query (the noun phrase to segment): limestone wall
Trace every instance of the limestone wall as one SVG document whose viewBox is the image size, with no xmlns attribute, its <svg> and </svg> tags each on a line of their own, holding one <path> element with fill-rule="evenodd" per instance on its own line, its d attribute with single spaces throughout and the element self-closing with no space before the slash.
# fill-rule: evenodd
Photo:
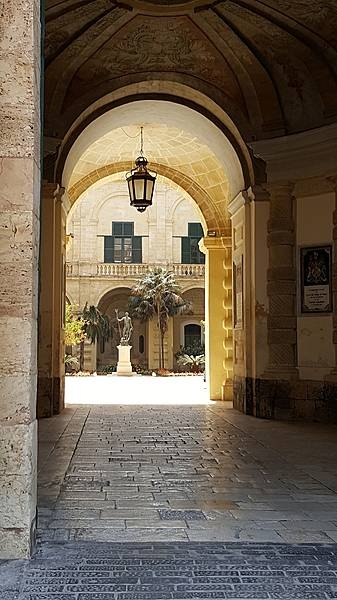
<svg viewBox="0 0 337 600">
<path fill-rule="evenodd" d="M 0 558 L 28 557 L 35 538 L 36 488 L 36 405 L 38 257 L 39 227 L 40 158 L 39 86 L 40 78 L 40 22 L 39 1 L 23 2 L 15 0 L 4 0 L 1 7 L 0 34 L 0 51 L 2 87 L 1 99 L 2 113 L 0 125 L 0 226 L 1 230 L 0 245 L 0 334 L 1 344 L 0 387 Z"/>
<path fill-rule="evenodd" d="M 334 366 L 334 352 L 332 334 L 332 312 L 313 314 L 304 313 L 301 309 L 301 257 L 300 252 L 301 248 L 332 245 L 332 219 L 334 208 L 334 192 L 319 193 L 310 195 L 306 195 L 308 190 L 299 189 L 296 201 L 297 225 L 297 253 L 298 291 L 297 306 L 298 310 L 297 325 L 297 341 L 299 374 L 301 379 L 323 380 L 330 372 Z"/>
<path fill-rule="evenodd" d="M 316 131 L 253 144 L 254 151 L 266 161 L 267 182 L 242 195 L 244 202 L 232 202 L 229 208 L 232 214 L 234 263 L 237 255 L 242 254 L 244 262 L 244 300 L 250 310 L 244 310 L 245 322 L 239 333 L 234 319 L 234 406 L 246 413 L 265 418 L 301 418 L 313 420 L 337 421 L 336 393 L 337 389 L 336 349 L 337 339 L 337 288 L 336 283 L 337 241 L 337 184 L 335 155 L 331 151 L 331 141 L 335 131 L 335 125 Z M 240 250 L 240 227 L 244 229 Z M 317 274 L 323 274 L 323 279 L 315 278 Z M 237 301 L 234 288 L 234 308 Z M 249 203 L 250 211 L 244 207 Z"/>
</svg>

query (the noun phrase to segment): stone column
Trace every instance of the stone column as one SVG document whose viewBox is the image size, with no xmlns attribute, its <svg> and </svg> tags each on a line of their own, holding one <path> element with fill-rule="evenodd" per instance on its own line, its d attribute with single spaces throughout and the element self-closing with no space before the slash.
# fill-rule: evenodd
<svg viewBox="0 0 337 600">
<path fill-rule="evenodd" d="M 233 358 L 232 341 L 232 247 L 231 236 L 226 237 L 204 237 L 200 244 L 200 248 L 206 256 L 205 291 L 205 325 L 206 378 L 209 388 L 210 398 L 214 400 L 232 400 L 232 362 Z"/>
<path fill-rule="evenodd" d="M 258 379 L 267 367 L 269 358 L 268 349 L 268 329 L 267 325 L 268 313 L 267 279 L 268 267 L 268 255 L 265 241 L 267 238 L 267 233 L 269 214 L 269 195 L 266 189 L 260 185 L 253 188 L 252 200 L 250 204 L 251 238 L 251 243 L 249 251 L 251 270 L 249 274 L 249 283 L 251 290 L 251 316 L 252 320 L 251 333 L 252 363 L 252 379 Z"/>
<path fill-rule="evenodd" d="M 1 360 L 0 367 L 0 559 L 29 557 L 35 538 L 36 492 L 36 437 L 37 309 L 40 178 L 40 88 L 40 9 L 38 1 L 22 2 L 15 0 L 3 0 L 2 5 L 0 43 L 0 55 L 2 80 L 0 138 L 0 278 L 1 282 L 0 315 Z"/>
<path fill-rule="evenodd" d="M 54 314 L 53 323 L 54 329 L 53 338 L 54 342 L 53 355 L 53 413 L 58 414 L 64 409 L 64 394 L 65 374 L 64 357 L 65 353 L 64 340 L 65 308 L 66 264 L 66 213 L 63 201 L 64 188 L 58 188 L 55 197 L 55 231 L 54 262 Z"/>
<path fill-rule="evenodd" d="M 40 247 L 40 276 L 39 313 L 38 366 L 38 379 L 37 412 L 38 418 L 53 416 L 53 366 L 54 332 L 53 322 L 54 314 L 54 244 L 55 222 L 55 183 L 44 183 L 42 184 L 41 205 L 41 224 Z"/>
<path fill-rule="evenodd" d="M 44 183 L 42 187 L 41 218 L 40 286 L 39 307 L 39 343 L 38 366 L 38 417 L 49 417 L 62 411 L 64 404 L 64 348 L 63 337 L 65 290 L 65 213 L 62 203 L 62 197 L 64 190 L 55 184 Z"/>
<path fill-rule="evenodd" d="M 296 278 L 295 255 L 295 223 L 293 211 L 293 185 L 289 182 L 282 182 L 269 185 L 270 201 L 270 217 L 268 223 L 268 231 L 267 242 L 269 250 L 269 262 L 267 291 L 269 300 L 268 333 L 269 359 L 267 368 L 262 377 L 271 379 L 288 380 L 298 377 L 297 362 L 296 339 L 297 320 L 296 311 Z"/>
</svg>

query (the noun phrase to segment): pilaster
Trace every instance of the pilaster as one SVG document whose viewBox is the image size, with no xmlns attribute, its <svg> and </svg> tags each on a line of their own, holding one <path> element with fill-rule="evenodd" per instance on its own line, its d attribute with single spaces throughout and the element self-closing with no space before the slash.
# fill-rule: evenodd
<svg viewBox="0 0 337 600">
<path fill-rule="evenodd" d="M 332 272 L 332 294 L 333 298 L 332 302 L 333 306 L 333 329 L 332 334 L 335 353 L 335 366 L 327 377 L 327 381 L 337 382 L 337 176 L 328 177 L 329 184 L 333 190 L 335 195 L 335 208 L 333 214 L 332 236 L 333 242 Z"/>
<path fill-rule="evenodd" d="M 297 327 L 296 308 L 296 279 L 295 256 L 295 226 L 293 204 L 293 184 L 289 182 L 273 183 L 268 186 L 270 197 L 270 217 L 269 215 L 267 241 L 269 256 L 268 281 L 267 290 L 269 302 L 268 327 L 268 337 L 269 357 L 267 369 L 262 377 L 270 379 L 293 379 L 298 377 L 296 349 L 296 331 Z"/>
<path fill-rule="evenodd" d="M 220 237 L 205 237 L 200 243 L 200 249 L 206 256 L 205 291 L 205 323 L 206 379 L 209 389 L 210 398 L 214 400 L 232 400 L 232 367 L 233 351 L 232 328 L 232 246 L 231 235 Z"/>
<path fill-rule="evenodd" d="M 269 215 L 269 194 L 260 186 L 241 191 L 228 206 L 228 210 L 231 216 L 233 259 L 233 308 L 234 314 L 233 325 L 233 403 L 235 408 L 248 414 L 254 414 L 256 402 L 253 391 L 256 379 L 265 368 L 267 361 L 267 321 L 268 305 L 266 293 L 267 283 L 267 270 L 268 266 L 265 241 L 267 236 L 267 223 Z"/>
<path fill-rule="evenodd" d="M 67 213 L 66 209 L 67 199 L 63 188 L 57 187 L 55 195 L 55 223 L 54 272 L 54 320 L 53 318 L 54 330 L 53 369 L 53 414 L 58 414 L 63 411 L 64 405 L 65 366 L 64 361 L 65 352 L 64 339 L 65 313 L 66 261 L 66 221 Z"/>
<path fill-rule="evenodd" d="M 66 213 L 62 201 L 64 190 L 57 185 L 44 182 L 42 189 L 41 222 L 40 282 L 39 315 L 39 344 L 38 367 L 38 417 L 49 417 L 60 412 L 64 405 L 64 346 L 63 337 L 65 290 L 65 277 Z"/>
</svg>

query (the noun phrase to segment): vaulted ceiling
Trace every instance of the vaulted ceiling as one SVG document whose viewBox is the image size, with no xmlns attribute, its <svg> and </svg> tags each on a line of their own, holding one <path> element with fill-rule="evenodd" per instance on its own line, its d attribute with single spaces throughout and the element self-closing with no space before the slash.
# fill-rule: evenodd
<svg viewBox="0 0 337 600">
<path fill-rule="evenodd" d="M 101 97 L 128 84 L 154 80 L 180 82 L 205 94 L 223 108 L 237 125 L 246 141 L 302 131 L 337 121 L 337 0 L 229 0 L 212 2 L 205 0 L 124 0 L 120 2 L 109 0 L 46 0 L 45 57 L 45 130 L 47 136 L 61 139 L 78 115 Z"/>
</svg>

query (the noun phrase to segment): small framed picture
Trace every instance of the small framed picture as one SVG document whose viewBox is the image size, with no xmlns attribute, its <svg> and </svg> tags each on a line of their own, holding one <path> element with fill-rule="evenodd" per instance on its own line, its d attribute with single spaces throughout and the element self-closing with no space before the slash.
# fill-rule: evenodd
<svg viewBox="0 0 337 600">
<path fill-rule="evenodd" d="M 332 285 L 331 281 L 332 277 L 332 245 L 318 246 L 304 247 L 300 248 L 301 278 L 301 313 L 328 313 L 332 312 Z"/>
</svg>

